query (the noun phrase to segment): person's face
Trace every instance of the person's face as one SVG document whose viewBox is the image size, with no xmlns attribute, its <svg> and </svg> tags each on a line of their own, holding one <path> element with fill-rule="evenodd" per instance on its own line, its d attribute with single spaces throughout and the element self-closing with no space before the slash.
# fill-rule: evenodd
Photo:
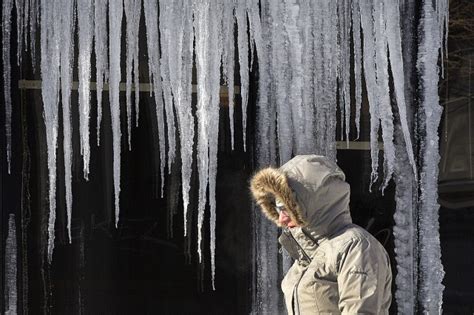
<svg viewBox="0 0 474 315">
<path fill-rule="evenodd" d="M 279 218 L 278 220 L 280 224 L 281 225 L 285 227 L 292 228 L 298 226 L 295 222 L 293 222 L 291 218 L 283 207 L 278 210 L 279 214 Z"/>
</svg>

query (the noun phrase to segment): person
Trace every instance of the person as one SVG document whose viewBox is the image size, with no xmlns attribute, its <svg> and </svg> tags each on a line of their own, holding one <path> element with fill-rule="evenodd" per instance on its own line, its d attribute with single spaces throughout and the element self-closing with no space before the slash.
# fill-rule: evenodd
<svg viewBox="0 0 474 315">
<path fill-rule="evenodd" d="M 367 231 L 353 223 L 349 211 L 350 185 L 345 181 L 344 172 L 334 163 L 324 156 L 312 155 L 299 155 L 279 168 L 266 168 L 257 172 L 250 181 L 250 189 L 255 200 L 265 215 L 278 226 L 284 228 L 278 241 L 295 261 L 285 276 L 281 285 L 288 314 L 387 314 L 391 303 L 391 284 L 392 278 L 389 257 L 383 246 Z"/>
</svg>

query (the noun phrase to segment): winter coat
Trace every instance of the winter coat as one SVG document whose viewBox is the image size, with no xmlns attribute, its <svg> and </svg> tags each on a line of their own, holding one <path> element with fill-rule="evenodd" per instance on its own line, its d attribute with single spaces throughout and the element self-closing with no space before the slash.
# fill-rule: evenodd
<svg viewBox="0 0 474 315">
<path fill-rule="evenodd" d="M 352 222 L 349 210 L 350 187 L 345 181 L 345 175 L 336 165 L 325 157 L 313 155 L 297 156 L 278 169 L 267 168 L 260 171 L 251 179 L 251 191 L 257 203 L 267 217 L 278 225 L 279 214 L 275 209 L 275 197 L 283 202 L 290 218 L 299 225 L 294 228 L 285 228 L 279 239 L 280 243 L 295 260 L 281 283 L 288 314 L 387 314 L 391 301 L 391 282 L 392 278 L 389 257 L 382 245 L 369 233 Z"/>
</svg>

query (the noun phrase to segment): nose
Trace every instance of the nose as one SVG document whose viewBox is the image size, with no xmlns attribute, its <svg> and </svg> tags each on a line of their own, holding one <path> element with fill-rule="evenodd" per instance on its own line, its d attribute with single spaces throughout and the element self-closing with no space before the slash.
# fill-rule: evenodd
<svg viewBox="0 0 474 315">
<path fill-rule="evenodd" d="M 281 211 L 279 214 L 279 218 L 278 220 L 280 224 L 286 226 L 288 224 L 290 220 L 289 216 L 284 212 L 286 211 Z"/>
</svg>

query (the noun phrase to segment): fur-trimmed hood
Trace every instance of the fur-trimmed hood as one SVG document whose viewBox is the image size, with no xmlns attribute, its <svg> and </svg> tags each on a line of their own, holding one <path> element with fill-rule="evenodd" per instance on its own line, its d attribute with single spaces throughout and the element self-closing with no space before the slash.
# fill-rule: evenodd
<svg viewBox="0 0 474 315">
<path fill-rule="evenodd" d="M 295 157 L 279 168 L 265 168 L 256 173 L 251 180 L 250 188 L 254 198 L 266 216 L 278 225 L 278 213 L 275 209 L 275 198 L 279 199 L 284 203 L 289 215 L 294 222 L 310 231 L 313 236 L 319 237 L 327 235 L 352 222 L 349 211 L 350 186 L 345 182 L 345 175 L 339 167 L 324 156 L 312 155 L 301 155 Z"/>
</svg>

